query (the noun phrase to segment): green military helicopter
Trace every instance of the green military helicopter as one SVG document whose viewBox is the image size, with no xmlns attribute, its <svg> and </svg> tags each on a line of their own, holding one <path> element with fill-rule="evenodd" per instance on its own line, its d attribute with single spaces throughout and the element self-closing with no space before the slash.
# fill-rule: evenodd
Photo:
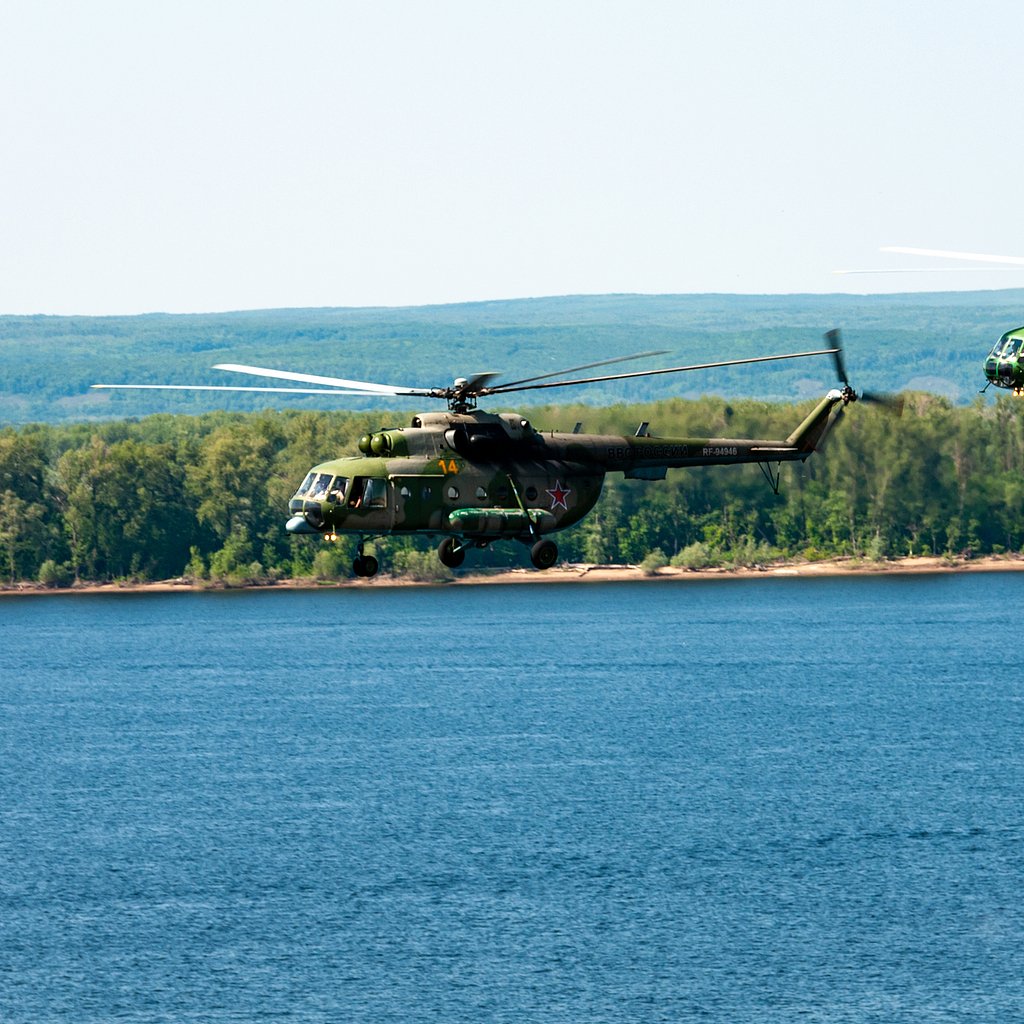
<svg viewBox="0 0 1024 1024">
<path fill-rule="evenodd" d="M 857 395 L 847 379 L 837 330 L 824 335 L 830 347 L 818 350 L 624 373 L 564 379 L 568 374 L 665 353 L 640 353 L 501 384 L 493 372 L 457 379 L 449 387 L 402 387 L 236 364 L 219 364 L 214 368 L 317 387 L 266 387 L 203 385 L 92 385 L 97 388 L 257 391 L 276 393 L 432 398 L 445 402 L 448 410 L 416 414 L 407 427 L 384 427 L 359 439 L 359 454 L 331 460 L 311 468 L 290 501 L 286 529 L 293 534 L 317 534 L 334 541 L 340 533 L 359 537 L 354 575 L 372 578 L 379 568 L 377 559 L 363 550 L 367 541 L 395 534 L 420 534 L 441 538 L 437 553 L 444 566 L 461 566 L 469 548 L 485 548 L 496 540 L 513 539 L 528 545 L 533 566 L 547 570 L 557 562 L 558 548 L 549 536 L 580 521 L 597 503 L 607 473 L 620 472 L 629 479 L 661 480 L 669 468 L 757 463 L 776 492 L 781 463 L 808 459 L 849 403 L 858 399 L 881 400 L 879 396 Z M 478 400 L 512 393 L 819 355 L 833 355 L 841 387 L 832 389 L 784 441 L 713 437 L 675 438 L 654 436 L 645 421 L 632 436 L 584 434 L 579 423 L 572 432 L 540 430 L 516 413 L 489 413 L 476 407 Z"/>
<path fill-rule="evenodd" d="M 983 391 L 991 385 L 1010 390 L 1019 398 L 1024 392 L 1024 331 L 1024 326 L 1005 332 L 996 343 L 985 361 L 984 370 L 987 382 Z"/>
</svg>

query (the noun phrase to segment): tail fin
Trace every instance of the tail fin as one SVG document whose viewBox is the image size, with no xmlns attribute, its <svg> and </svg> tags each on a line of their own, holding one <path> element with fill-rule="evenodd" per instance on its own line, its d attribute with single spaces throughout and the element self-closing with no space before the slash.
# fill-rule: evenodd
<svg viewBox="0 0 1024 1024">
<path fill-rule="evenodd" d="M 787 445 L 795 447 L 800 451 L 809 455 L 818 448 L 851 397 L 847 395 L 847 390 L 832 389 L 822 400 L 801 424 L 786 440 Z M 839 411 L 835 410 L 839 405 Z"/>
</svg>

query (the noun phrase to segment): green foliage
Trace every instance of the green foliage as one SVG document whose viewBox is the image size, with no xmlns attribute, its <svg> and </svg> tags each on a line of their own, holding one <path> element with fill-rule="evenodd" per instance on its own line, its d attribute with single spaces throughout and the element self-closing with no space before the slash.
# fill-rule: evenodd
<svg viewBox="0 0 1024 1024">
<path fill-rule="evenodd" d="M 420 582 L 437 582 L 451 580 L 454 574 L 451 569 L 443 565 L 434 552 L 409 548 L 395 552 L 392 562 L 394 575 Z"/>
<path fill-rule="evenodd" d="M 720 565 L 722 561 L 721 556 L 716 554 L 708 543 L 701 541 L 696 541 L 687 545 L 674 555 L 670 562 L 673 567 L 697 570 L 714 567 Z"/>
<path fill-rule="evenodd" d="M 211 580 L 231 586 L 239 586 L 264 581 L 267 577 L 262 564 L 252 557 L 253 550 L 246 527 L 241 525 L 235 532 L 228 536 L 223 547 L 211 554 L 209 562 L 209 573 Z"/>
<path fill-rule="evenodd" d="M 194 545 L 190 547 L 190 558 L 183 575 L 187 578 L 193 581 L 200 581 L 208 578 L 209 576 L 206 560 L 198 547 Z"/>
<path fill-rule="evenodd" d="M 647 576 L 656 576 L 659 570 L 668 566 L 669 562 L 668 558 L 659 547 L 648 553 L 640 562 L 640 568 L 643 574 Z"/>
<path fill-rule="evenodd" d="M 41 564 L 38 575 L 38 582 L 48 587 L 61 588 L 69 587 L 73 581 L 73 574 L 68 563 L 57 564 L 53 559 L 47 559 Z"/>
<path fill-rule="evenodd" d="M 334 544 L 323 544 L 316 553 L 313 559 L 311 573 L 316 579 L 333 580 L 350 577 L 352 573 L 352 557 L 346 545 Z"/>
<path fill-rule="evenodd" d="M 779 557 L 778 552 L 771 548 L 767 543 L 745 536 L 730 548 L 726 564 L 735 568 L 751 568 L 771 562 Z"/>
</svg>

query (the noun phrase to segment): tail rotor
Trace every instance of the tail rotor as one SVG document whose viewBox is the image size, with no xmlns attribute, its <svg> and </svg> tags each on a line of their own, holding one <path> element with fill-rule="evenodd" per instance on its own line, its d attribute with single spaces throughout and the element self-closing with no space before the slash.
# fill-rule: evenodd
<svg viewBox="0 0 1024 1024">
<path fill-rule="evenodd" d="M 885 393 L 862 392 L 858 394 L 850 384 L 843 357 L 841 334 L 840 329 L 830 329 L 824 336 L 832 352 L 838 379 L 843 386 L 844 404 L 857 400 L 877 405 L 898 417 L 902 415 L 904 404 L 904 396 Z"/>
</svg>

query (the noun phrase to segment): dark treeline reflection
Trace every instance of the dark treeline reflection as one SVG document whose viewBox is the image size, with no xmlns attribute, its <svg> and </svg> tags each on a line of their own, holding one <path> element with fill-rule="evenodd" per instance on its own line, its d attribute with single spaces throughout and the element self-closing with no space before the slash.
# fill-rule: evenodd
<svg viewBox="0 0 1024 1024">
<path fill-rule="evenodd" d="M 37 425 L 0 431 L 0 571 L 5 579 L 59 584 L 73 580 L 158 579 L 182 575 L 235 582 L 303 575 L 346 575 L 355 545 L 350 538 L 329 546 L 316 537 L 294 538 L 284 531 L 288 498 L 312 464 L 356 451 L 357 437 L 371 429 L 408 422 L 411 414 L 302 412 L 160 416 L 101 424 Z M 1024 541 L 1024 430 L 1019 402 L 1008 397 L 961 408 L 933 395 L 914 394 L 899 420 L 875 407 L 852 406 L 820 452 L 802 465 L 783 467 L 780 494 L 774 495 L 757 466 L 671 471 L 664 482 L 627 481 L 610 475 L 599 505 L 583 523 L 557 537 L 562 559 L 574 562 L 704 565 L 751 564 L 779 557 L 949 555 L 1018 552 Z M 540 428 L 569 429 L 579 419 L 587 431 L 630 433 L 645 419 L 662 436 L 785 437 L 812 405 L 673 399 L 652 404 L 597 409 L 579 405 L 522 410 Z M 384 569 L 401 574 L 445 573 L 430 553 L 430 538 L 391 538 L 376 549 Z M 474 554 L 467 566 L 527 565 L 527 549 L 511 541 Z"/>
</svg>

